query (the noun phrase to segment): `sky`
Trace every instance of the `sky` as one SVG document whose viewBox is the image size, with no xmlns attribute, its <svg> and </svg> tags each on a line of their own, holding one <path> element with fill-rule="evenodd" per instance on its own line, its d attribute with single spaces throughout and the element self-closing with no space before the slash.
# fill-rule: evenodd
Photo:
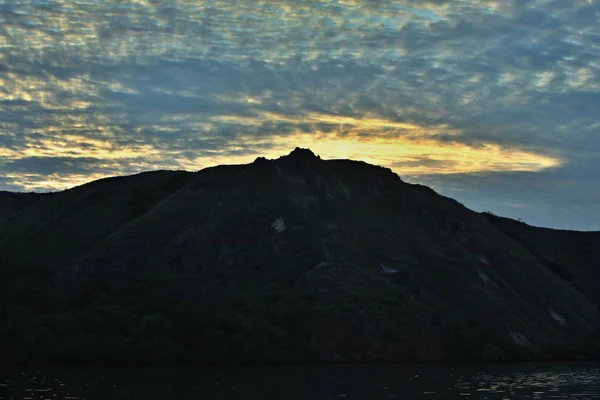
<svg viewBox="0 0 600 400">
<path fill-rule="evenodd" d="M 45 192 L 73 187 L 99 178 L 158 169 L 198 170 L 212 165 L 249 163 L 259 156 L 275 159 L 297 147 L 308 147 L 324 159 L 349 158 L 389 167 L 408 182 L 425 184 L 477 211 L 489 211 L 543 227 L 600 231 L 600 0 L 268 0 L 0 0 L 0 190 Z"/>
</svg>

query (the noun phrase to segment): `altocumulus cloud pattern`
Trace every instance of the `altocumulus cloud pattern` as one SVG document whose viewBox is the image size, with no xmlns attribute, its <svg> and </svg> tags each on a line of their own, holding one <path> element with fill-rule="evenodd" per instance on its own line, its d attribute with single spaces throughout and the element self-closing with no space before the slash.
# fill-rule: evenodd
<svg viewBox="0 0 600 400">
<path fill-rule="evenodd" d="M 600 2 L 595 0 L 458 0 L 454 1 L 380 0 L 293 1 L 111 0 L 0 0 L 0 190 L 59 190 L 102 177 L 154 169 L 199 169 L 213 164 L 250 162 L 257 156 L 277 157 L 296 146 L 309 147 L 324 158 L 353 158 L 387 166 L 409 181 L 425 183 L 477 210 L 488 209 L 538 225 L 579 229 L 600 229 L 600 94 Z"/>
</svg>

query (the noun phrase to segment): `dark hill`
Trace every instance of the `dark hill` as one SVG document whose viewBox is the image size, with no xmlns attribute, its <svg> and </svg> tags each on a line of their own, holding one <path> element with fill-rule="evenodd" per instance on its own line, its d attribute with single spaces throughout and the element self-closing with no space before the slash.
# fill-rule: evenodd
<svg viewBox="0 0 600 400">
<path fill-rule="evenodd" d="M 15 193 L 3 191 L 0 191 L 0 222 L 30 205 L 36 202 L 45 195 L 37 193 Z"/>
<path fill-rule="evenodd" d="M 488 213 L 483 213 L 491 222 L 514 239 L 556 274 L 590 299 L 594 303 L 600 307 L 600 232 L 588 232 L 557 230 L 529 226 L 525 223 L 506 218 L 495 216 Z"/>
<path fill-rule="evenodd" d="M 598 324 L 598 297 L 591 280 L 599 274 L 598 234 L 545 230 L 474 212 L 424 186 L 407 184 L 388 169 L 348 160 L 323 161 L 308 150 L 298 149 L 276 160 L 257 159 L 253 164 L 213 167 L 194 173 L 160 171 L 127 177 L 107 179 L 32 200 L 17 194 L 0 194 L 19 198 L 9 212 L 0 212 L 0 258 L 0 360 L 66 362 L 257 361 L 275 362 L 473 359 L 581 358 L 592 355 Z"/>
</svg>

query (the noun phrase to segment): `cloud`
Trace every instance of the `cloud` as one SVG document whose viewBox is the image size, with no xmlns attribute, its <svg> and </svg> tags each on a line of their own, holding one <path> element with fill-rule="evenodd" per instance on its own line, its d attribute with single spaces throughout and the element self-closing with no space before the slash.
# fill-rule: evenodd
<svg viewBox="0 0 600 400">
<path fill-rule="evenodd" d="M 198 169 L 216 163 L 248 162 L 258 155 L 275 157 L 297 145 L 311 146 L 325 158 L 351 157 L 389 166 L 400 174 L 437 186 L 461 199 L 469 186 L 473 208 L 485 203 L 488 180 L 502 186 L 508 178 L 512 183 L 500 200 L 528 191 L 534 176 L 543 177 L 548 208 L 558 215 L 565 210 L 561 183 L 572 192 L 587 193 L 594 179 L 587 171 L 599 172 L 600 122 L 597 112 L 600 101 L 600 37 L 596 28 L 600 2 L 592 0 L 504 1 L 478 0 L 437 1 L 395 0 L 294 1 L 280 0 L 242 2 L 182 0 L 107 0 L 88 2 L 24 0 L 0 5 L 0 176 L 0 189 L 37 190 L 64 188 L 103 176 L 160 168 Z M 580 207 L 576 220 L 583 221 L 594 205 L 576 200 Z M 539 223 L 551 225 L 558 219 L 550 211 Z"/>
</svg>

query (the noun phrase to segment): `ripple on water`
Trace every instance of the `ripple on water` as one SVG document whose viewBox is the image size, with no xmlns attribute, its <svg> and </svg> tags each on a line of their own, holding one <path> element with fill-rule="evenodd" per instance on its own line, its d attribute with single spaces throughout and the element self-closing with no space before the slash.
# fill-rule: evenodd
<svg viewBox="0 0 600 400">
<path fill-rule="evenodd" d="M 367 399 L 371 400 L 399 398 L 424 399 L 438 398 L 449 399 L 569 399 L 600 399 L 600 369 L 587 367 L 574 368 L 560 367 L 529 366 L 511 365 L 482 367 L 479 373 L 476 367 L 422 366 L 408 366 L 302 367 L 254 368 L 231 370 L 143 370 L 129 369 L 47 370 L 7 374 L 0 371 L 0 400 L 19 399 L 32 400 L 45 399 L 68 400 L 120 399 L 156 400 L 168 398 L 214 400 L 253 399 L 267 400 L 271 399 L 304 400 Z"/>
</svg>

